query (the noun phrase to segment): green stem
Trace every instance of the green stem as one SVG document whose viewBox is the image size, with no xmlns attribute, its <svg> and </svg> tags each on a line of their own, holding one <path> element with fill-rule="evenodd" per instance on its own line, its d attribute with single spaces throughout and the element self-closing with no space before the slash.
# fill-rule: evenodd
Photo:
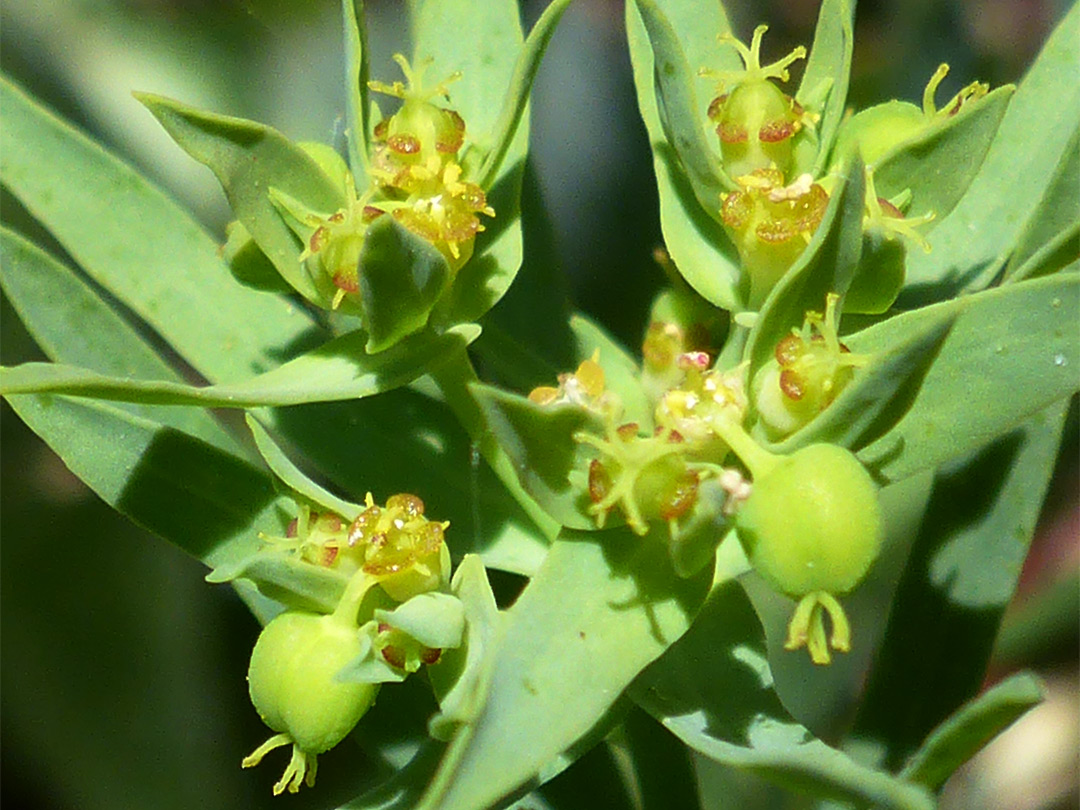
<svg viewBox="0 0 1080 810">
<path fill-rule="evenodd" d="M 453 351 L 444 362 L 429 372 L 449 406 L 484 459 L 532 520 L 548 538 L 554 539 L 560 529 L 559 524 L 541 509 L 521 485 L 512 461 L 499 445 L 488 425 L 486 416 L 467 386 L 479 380 L 465 349 L 460 348 Z"/>
<path fill-rule="evenodd" d="M 335 620 L 340 621 L 352 629 L 358 626 L 357 618 L 360 607 L 368 591 L 378 582 L 378 578 L 371 575 L 361 569 L 353 575 L 332 615 Z"/>
<path fill-rule="evenodd" d="M 749 435 L 741 425 L 733 421 L 717 420 L 715 424 L 711 425 L 713 429 L 747 467 L 755 481 L 764 477 L 779 463 L 782 457 L 765 450 Z"/>
</svg>

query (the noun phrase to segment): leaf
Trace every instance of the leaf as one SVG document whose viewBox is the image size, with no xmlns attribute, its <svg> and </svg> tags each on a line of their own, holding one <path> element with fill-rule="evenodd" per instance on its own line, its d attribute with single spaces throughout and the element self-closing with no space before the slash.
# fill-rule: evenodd
<svg viewBox="0 0 1080 810">
<path fill-rule="evenodd" d="M 730 581 L 715 590 L 703 606 L 692 628 L 634 682 L 630 693 L 639 704 L 690 747 L 717 762 L 752 773 L 805 794 L 898 810 L 930 810 L 936 805 L 925 789 L 856 763 L 846 755 L 815 738 L 786 712 L 774 690 L 761 626 L 741 586 Z"/>
<path fill-rule="evenodd" d="M 367 230 L 361 251 L 359 270 L 360 297 L 364 324 L 369 336 L 365 349 L 372 354 L 382 352 L 424 328 L 433 307 L 449 281 L 451 272 L 446 259 L 431 243 L 406 229 L 391 217 L 384 216 L 378 218 Z"/>
<path fill-rule="evenodd" d="M 102 500 L 143 527 L 211 565 L 220 565 L 246 556 L 258 547 L 257 533 L 282 534 L 284 502 L 276 496 L 270 478 L 260 470 L 205 443 L 163 425 L 108 404 L 49 396 L 17 396 L 7 398 L 13 409 Z"/>
<path fill-rule="evenodd" d="M 460 647 L 465 630 L 466 615 L 462 601 L 455 596 L 434 591 L 418 594 L 391 610 L 379 609 L 374 610 L 374 618 L 404 632 L 427 647 L 440 649 Z"/>
<path fill-rule="evenodd" d="M 133 170 L 36 103 L 4 79 L 0 83 L 0 104 L 4 111 L 0 132 L 0 175 L 6 188 L 52 233 L 83 270 L 161 334 L 182 358 L 210 380 L 243 378 L 278 365 L 313 328 L 311 319 L 289 302 L 239 287 L 230 277 L 214 243 L 184 210 Z"/>
<path fill-rule="evenodd" d="M 626 2 L 626 25 L 639 107 L 649 136 L 660 201 L 661 223 L 666 247 L 680 273 L 699 294 L 715 305 L 730 310 L 740 309 L 737 288 L 740 273 L 735 251 L 717 221 L 721 202 L 718 196 L 702 205 L 665 132 L 660 115 L 655 87 L 653 45 L 643 22 L 639 4 Z M 742 65 L 735 49 L 718 47 L 716 37 L 732 30 L 720 2 L 703 4 L 686 0 L 665 0 L 651 5 L 666 16 L 681 48 L 688 67 L 735 70 Z M 706 125 L 705 105 L 699 105 L 702 129 Z"/>
<path fill-rule="evenodd" d="M 675 151 L 701 205 L 710 213 L 718 204 L 722 193 L 735 187 L 726 174 L 713 148 L 706 139 L 702 108 L 695 91 L 689 64 L 681 46 L 678 33 L 656 3 L 652 0 L 634 0 L 652 47 L 655 90 L 660 121 L 667 141 Z"/>
<path fill-rule="evenodd" d="M 1001 732 L 1044 698 L 1044 690 L 1038 678 L 1029 673 L 1018 673 L 997 684 L 965 705 L 934 730 L 907 763 L 901 773 L 902 778 L 925 785 L 932 790 L 938 790 L 953 772 Z"/>
<path fill-rule="evenodd" d="M 346 136 L 350 168 L 358 188 L 364 188 L 367 184 L 370 147 L 370 103 L 368 85 L 370 70 L 368 55 L 364 0 L 342 0 L 345 58 L 346 119 L 347 125 Z"/>
<path fill-rule="evenodd" d="M 571 404 L 541 406 L 523 397 L 475 382 L 468 388 L 478 402 L 499 445 L 509 457 L 522 486 L 547 514 L 564 526 L 584 530 L 595 529 L 595 520 L 585 511 L 588 504 L 587 469 L 596 452 L 591 446 L 574 440 L 573 436 L 581 430 L 602 433 L 602 421 L 598 415 Z"/>
<path fill-rule="evenodd" d="M 1055 173 L 1019 239 L 1017 246 L 1004 271 L 1004 278 L 1011 282 L 1052 272 L 1080 257 L 1080 196 L 1075 192 L 1080 185 L 1080 125 L 1065 149 Z"/>
<path fill-rule="evenodd" d="M 821 117 L 818 127 L 820 132 L 819 149 L 813 168 L 807 168 L 815 178 L 821 176 L 845 111 L 851 68 L 854 35 L 853 28 L 854 4 L 848 0 L 826 0 L 821 6 L 812 46 L 803 76 L 795 98 L 803 107 L 820 113 Z M 823 107 L 815 110 L 814 100 L 824 91 L 828 93 Z"/>
<path fill-rule="evenodd" d="M 931 254 L 908 256 L 908 288 L 900 302 L 939 300 L 965 290 L 980 290 L 996 277 L 1035 211 L 1080 121 L 1080 85 L 1072 80 L 1071 69 L 1080 59 L 1080 7 L 1073 5 L 1046 44 L 1016 91 L 988 153 L 968 192 L 949 217 L 934 229 L 930 241 L 933 247 Z"/>
<path fill-rule="evenodd" d="M 455 346 L 463 347 L 480 332 L 475 325 L 465 325 L 438 336 L 428 333 L 417 335 L 378 355 L 366 355 L 362 349 L 367 336 L 360 331 L 347 334 L 259 376 L 234 384 L 198 387 L 172 382 L 116 378 L 58 364 L 28 363 L 9 368 L 0 368 L 0 391 L 3 395 L 47 392 L 152 404 L 173 404 L 247 408 L 266 405 L 277 406 L 366 397 L 404 385 L 424 373 L 425 366 L 436 362 Z"/>
<path fill-rule="evenodd" d="M 884 480 L 895 481 L 971 451 L 1021 424 L 1026 418 L 1078 390 L 1077 369 L 1080 365 L 1080 345 L 1075 339 L 1075 314 L 1080 308 L 1080 278 L 1074 275 L 1058 275 L 984 292 L 896 316 L 853 337 L 848 344 L 853 352 L 870 353 L 882 350 L 901 334 L 919 330 L 919 324 L 949 311 L 957 312 L 955 324 L 945 339 L 907 413 L 894 428 L 859 452 L 859 458 Z"/>
<path fill-rule="evenodd" d="M 777 342 L 794 328 L 802 325 L 807 311 L 824 311 L 827 293 L 844 295 L 852 280 L 862 250 L 865 177 L 861 161 L 856 157 L 849 163 L 842 180 L 833 191 L 822 220 L 808 246 L 768 295 L 749 335 L 744 355 L 750 362 L 748 373 L 750 380 L 774 353 Z"/>
<path fill-rule="evenodd" d="M 524 43 L 515 65 L 498 118 L 493 125 L 491 133 L 487 139 L 490 143 L 487 154 L 477 176 L 477 182 L 483 188 L 488 189 L 494 184 L 525 114 L 532 84 L 547 46 L 562 16 L 571 0 L 552 0 L 537 20 Z"/>
<path fill-rule="evenodd" d="M 874 168 L 875 187 L 880 198 L 891 199 L 907 190 L 911 191 L 911 205 L 904 213 L 906 217 L 914 217 L 933 212 L 937 219 L 920 229 L 925 236 L 951 212 L 964 195 L 981 167 L 1015 90 L 1014 86 L 1008 85 L 996 89 L 983 98 L 965 105 L 958 113 L 939 120 L 910 140 L 905 141 L 880 158 Z"/>
<path fill-rule="evenodd" d="M 212 170 L 222 185 L 234 213 L 286 281 L 306 299 L 320 305 L 331 300 L 336 290 L 328 278 L 313 279 L 300 261 L 301 246 L 277 211 L 269 196 L 270 187 L 278 189 L 312 209 L 330 215 L 345 206 L 346 200 L 337 185 L 308 153 L 272 128 L 256 122 L 201 111 L 177 101 L 151 94 L 137 94 L 136 98 L 154 115 L 170 135 L 189 155 Z"/>
<path fill-rule="evenodd" d="M 364 510 L 362 506 L 342 500 L 325 489 L 305 475 L 285 454 L 251 412 L 245 414 L 245 421 L 252 434 L 259 453 L 274 475 L 297 494 L 315 506 L 332 512 L 351 523 Z"/>
<path fill-rule="evenodd" d="M 148 343 L 66 266 L 13 231 L 0 227 L 0 285 L 36 342 L 49 357 L 65 362 L 82 364 L 106 373 L 156 377 L 180 383 L 182 378 Z M 200 439 L 236 456 L 243 457 L 248 453 L 206 412 L 184 408 L 149 408 L 137 406 L 125 409 Z"/>
<path fill-rule="evenodd" d="M 482 711 L 474 724 L 460 729 L 420 807 L 454 810 L 489 806 L 529 784 L 553 758 L 569 750 L 600 721 L 635 675 L 685 632 L 707 589 L 707 577 L 689 581 L 678 578 L 671 569 L 665 549 L 650 538 L 637 538 L 627 529 L 598 533 L 567 533 L 554 543 L 544 564 L 509 611 L 496 648 L 490 686 Z"/>
<path fill-rule="evenodd" d="M 854 737 L 879 744 L 887 767 L 898 768 L 916 750 L 928 733 L 980 689 L 1004 607 L 1011 601 L 1058 454 L 1067 402 L 1057 402 L 991 442 L 943 466 L 936 475 L 931 500 L 894 598 L 883 643 L 855 724 Z M 967 402 L 984 402 L 977 391 L 964 395 Z M 936 764 L 929 759 L 920 769 L 934 770 Z M 1016 390 L 1027 392 L 1024 380 Z"/>
<path fill-rule="evenodd" d="M 906 414 L 939 350 L 958 314 L 958 310 L 946 308 L 938 311 L 903 330 L 898 329 L 890 334 L 895 342 L 887 345 L 870 340 L 875 346 L 867 365 L 857 369 L 854 378 L 822 413 L 783 441 L 768 446 L 771 451 L 785 455 L 812 443 L 827 442 L 858 450 L 886 433 Z M 845 345 L 857 347 L 865 340 L 860 332 L 844 337 Z"/>
</svg>

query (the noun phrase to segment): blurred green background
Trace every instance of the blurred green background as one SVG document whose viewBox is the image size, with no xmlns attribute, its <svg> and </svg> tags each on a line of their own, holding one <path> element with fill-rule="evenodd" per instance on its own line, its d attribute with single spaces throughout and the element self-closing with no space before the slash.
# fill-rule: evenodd
<svg viewBox="0 0 1080 810">
<path fill-rule="evenodd" d="M 104 506 L 4 406 L 0 423 L 0 801 L 13 808 L 204 808 L 327 806 L 337 798 L 332 753 L 321 770 L 322 791 L 272 800 L 269 772 L 241 772 L 238 761 L 267 735 L 246 697 L 245 671 L 258 626 L 229 588 L 204 584 L 202 565 L 136 528 Z M 6 0 L 0 9 L 0 65 L 6 73 L 166 187 L 220 239 L 229 213 L 213 176 L 176 148 L 129 92 L 135 88 L 173 96 L 201 107 L 266 121 L 295 139 L 342 142 L 340 8 L 335 0 Z M 650 255 L 661 240 L 651 161 L 636 106 L 623 32 L 623 5 L 615 0 L 576 0 L 553 40 L 533 94 L 528 230 L 533 264 L 560 268 L 573 300 L 632 347 L 639 342 L 651 295 L 663 280 Z M 1074 407 L 1062 460 L 1021 590 L 999 643 L 995 675 L 1031 664 L 1047 677 L 1052 697 L 1040 714 L 952 780 L 945 807 L 1017 809 L 1077 806 L 1077 626 L 1078 594 L 1077 421 Z M 953 66 L 942 97 L 977 78 L 997 84 L 1018 79 L 1066 4 L 1058 0 L 895 0 L 860 3 L 851 102 L 860 107 L 891 96 L 915 100 L 939 61 Z M 772 25 L 766 51 L 780 53 L 812 38 L 816 0 L 773 1 L 729 3 L 736 29 L 745 36 L 762 19 Z M 404 47 L 402 2 L 368 0 L 374 76 L 395 78 L 389 56 Z M 0 361 L 7 364 L 40 357 L 5 301 L 0 312 Z M 574 795 L 581 808 L 627 807 L 605 778 L 594 778 L 587 795 L 553 784 L 551 797 Z M 3 195 L 0 216 L 17 229 L 41 237 L 17 203 Z M 531 24 L 546 3 L 523 0 L 523 20 Z M 1014 764 L 1012 781 L 1005 780 L 1001 760 Z M 765 795 L 751 782 L 743 796 Z M 715 777 L 702 767 L 699 780 Z"/>
</svg>

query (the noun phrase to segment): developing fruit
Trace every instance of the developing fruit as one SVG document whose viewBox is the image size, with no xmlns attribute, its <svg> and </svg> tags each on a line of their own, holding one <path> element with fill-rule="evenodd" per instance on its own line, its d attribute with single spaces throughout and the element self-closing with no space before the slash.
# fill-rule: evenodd
<svg viewBox="0 0 1080 810">
<path fill-rule="evenodd" d="M 793 160 L 793 138 L 810 119 L 796 101 L 782 92 L 770 79 L 789 80 L 787 66 L 806 56 L 806 49 L 800 46 L 782 59 L 763 67 L 760 63 L 761 38 L 769 26 L 760 25 L 754 31 L 750 49 L 730 35 L 721 36 L 721 41 L 729 43 L 737 49 L 744 62 L 744 71 L 717 71 L 701 69 L 700 76 L 716 79 L 718 96 L 709 104 L 708 116 L 716 125 L 725 169 L 733 177 L 747 174 L 757 169 L 776 168 L 785 176 L 791 171 Z"/>
<path fill-rule="evenodd" d="M 880 552 L 882 521 L 875 485 L 869 475 L 851 452 L 835 445 L 817 444 L 800 449 L 788 457 L 772 457 L 764 472 L 756 469 L 751 494 L 739 508 L 735 518 L 738 535 L 752 564 L 765 580 L 776 589 L 800 601 L 788 629 L 787 650 L 807 646 L 813 662 L 821 664 L 830 662 L 829 646 L 826 642 L 823 613 L 828 613 L 832 624 L 831 648 L 841 651 L 850 650 L 850 631 L 847 619 L 835 596 L 849 591 L 861 581 Z"/>
<path fill-rule="evenodd" d="M 277 733 L 242 762 L 243 768 L 257 765 L 266 753 L 280 746 L 292 744 L 292 757 L 282 777 L 273 788 L 275 796 L 285 791 L 298 792 L 301 783 L 314 784 L 317 765 L 316 756 L 333 747 L 345 737 L 373 704 L 379 688 L 377 684 L 346 682 L 337 679 L 337 675 L 349 663 L 362 655 L 363 647 L 356 626 L 337 616 L 290 611 L 278 616 L 264 628 L 253 650 L 248 675 L 251 700 L 265 723 Z"/>
</svg>

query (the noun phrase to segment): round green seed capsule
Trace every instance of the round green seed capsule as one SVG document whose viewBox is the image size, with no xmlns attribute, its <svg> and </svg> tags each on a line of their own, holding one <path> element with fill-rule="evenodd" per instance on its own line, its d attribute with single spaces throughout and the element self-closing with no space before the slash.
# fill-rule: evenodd
<svg viewBox="0 0 1080 810">
<path fill-rule="evenodd" d="M 843 594 L 855 587 L 865 575 L 880 551 L 882 522 L 875 484 L 851 452 L 835 445 L 821 444 L 808 446 L 783 459 L 753 484 L 753 491 L 735 516 L 739 537 L 755 569 L 776 589 L 797 599 L 813 592 Z"/>
<path fill-rule="evenodd" d="M 274 788 L 275 795 L 287 788 L 294 793 L 305 780 L 310 785 L 314 783 L 315 757 L 333 747 L 345 737 L 372 705 L 378 692 L 378 684 L 347 682 L 336 678 L 342 669 L 363 653 L 358 630 L 334 616 L 290 611 L 280 615 L 264 628 L 253 650 L 248 673 L 249 691 L 253 704 L 266 724 L 278 733 L 243 762 L 244 768 L 257 764 L 265 753 L 279 746 L 293 743 L 293 757 L 284 775 Z"/>
</svg>

